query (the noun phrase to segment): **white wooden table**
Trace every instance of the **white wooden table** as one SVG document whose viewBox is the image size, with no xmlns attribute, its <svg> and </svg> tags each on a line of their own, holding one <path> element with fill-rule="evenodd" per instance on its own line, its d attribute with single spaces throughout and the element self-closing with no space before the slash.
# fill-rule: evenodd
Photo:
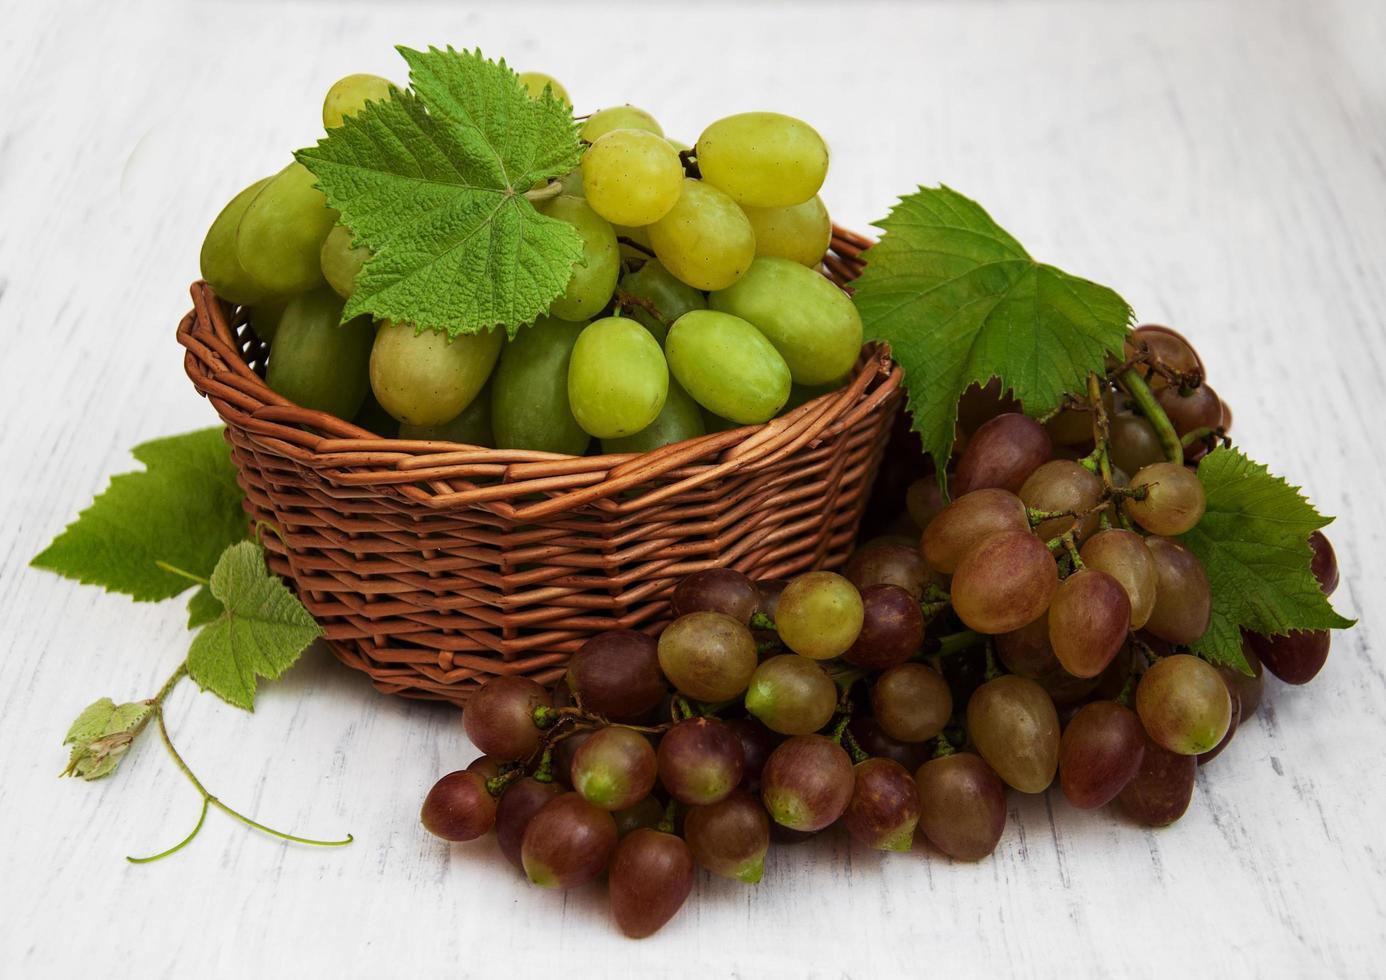
<svg viewBox="0 0 1386 980">
<path fill-rule="evenodd" d="M 1125 974 L 1152 976 L 1381 975 L 1386 947 L 1386 675 L 1373 649 L 1386 565 L 1380 411 L 1386 330 L 1386 6 L 1379 2 L 764 4 L 605 5 L 94 2 L 0 2 L 0 620 L 0 976 L 285 976 L 858 977 Z M 448 850 L 419 830 L 417 805 L 434 778 L 473 756 L 454 711 L 387 698 L 316 649 L 246 715 L 185 686 L 168 705 L 175 736 L 211 790 L 267 821 L 321 837 L 352 831 L 357 843 L 334 851 L 282 845 L 212 813 L 200 840 L 170 861 L 138 868 L 123 859 L 170 845 L 193 825 L 198 799 L 150 738 L 104 783 L 59 780 L 65 725 L 95 696 L 146 697 L 187 651 L 182 604 L 140 605 L 28 569 L 25 563 L 116 473 L 132 468 L 128 446 L 214 420 L 185 379 L 174 337 L 204 229 L 226 197 L 315 138 L 322 90 L 352 70 L 402 76 L 393 43 L 470 45 L 561 77 L 583 109 L 632 100 L 690 142 L 707 121 L 738 110 L 773 107 L 814 121 L 835 150 L 825 197 L 839 221 L 862 229 L 917 183 L 945 182 L 977 198 L 1039 257 L 1118 288 L 1144 319 L 1173 323 L 1197 340 L 1248 452 L 1298 481 L 1339 523 L 1331 530 L 1344 574 L 1338 605 L 1365 622 L 1338 642 L 1321 678 L 1304 690 L 1272 684 L 1266 709 L 1200 777 L 1191 813 L 1173 828 L 1152 833 L 1051 798 L 1013 796 L 1006 835 L 992 860 L 964 866 L 921 852 L 884 858 L 832 837 L 775 851 L 758 889 L 702 876 L 681 915 L 654 939 L 634 944 L 615 933 L 598 888 L 557 895 L 526 887 L 489 842 Z"/>
</svg>

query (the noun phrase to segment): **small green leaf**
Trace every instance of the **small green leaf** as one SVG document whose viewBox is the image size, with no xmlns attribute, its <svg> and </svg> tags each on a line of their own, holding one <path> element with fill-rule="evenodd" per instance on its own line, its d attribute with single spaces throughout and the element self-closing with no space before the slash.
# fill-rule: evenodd
<svg viewBox="0 0 1386 980">
<path fill-rule="evenodd" d="M 298 151 L 295 158 L 315 174 L 331 206 L 342 214 L 342 222 L 372 253 L 343 312 L 343 320 L 363 314 L 447 331 L 453 336 L 504 325 L 512 336 L 521 325 L 533 322 L 565 288 L 582 253 L 581 239 L 572 225 L 540 214 L 524 195 L 536 185 L 572 171 L 579 161 L 580 145 L 571 109 L 548 93 L 533 99 L 506 64 L 485 60 L 480 52 L 399 49 L 411 68 L 412 91 L 394 91 L 389 99 L 372 103 L 312 147 Z"/>
<path fill-rule="evenodd" d="M 127 594 L 140 602 L 167 599 L 188 589 L 193 582 L 169 567 L 203 578 L 208 576 L 224 548 L 248 535 L 241 492 L 221 426 L 143 443 L 131 452 L 147 469 L 114 476 L 109 487 L 31 563 L 84 583 Z"/>
<path fill-rule="evenodd" d="M 887 341 L 903 372 L 914 427 L 942 473 L 952 447 L 959 399 L 968 386 L 998 378 L 1035 417 L 1059 406 L 1065 394 L 1083 390 L 1089 372 L 1104 370 L 1106 354 L 1119 354 L 1132 319 L 1130 307 L 1112 290 L 1037 262 L 975 202 L 942 185 L 904 197 L 878 225 L 885 233 L 866 253 L 866 270 L 854 284 L 854 298 L 869 338 Z"/>
<path fill-rule="evenodd" d="M 288 669 L 323 630 L 281 580 L 267 569 L 261 545 L 248 541 L 228 546 L 211 574 L 210 592 L 224 607 L 221 615 L 207 625 L 194 637 L 187 661 L 189 675 L 205 690 L 209 690 L 236 706 L 252 711 L 259 677 L 275 679 Z"/>
<path fill-rule="evenodd" d="M 204 585 L 197 588 L 190 598 L 188 604 L 188 629 L 195 629 L 220 617 L 224 611 L 224 606 L 212 593 L 209 586 Z"/>
<path fill-rule="evenodd" d="M 1341 629 L 1354 623 L 1335 612 L 1312 574 L 1309 535 L 1333 520 L 1319 514 L 1298 490 L 1234 448 L 1218 448 L 1200 462 L 1198 474 L 1208 500 L 1205 515 L 1195 528 L 1180 538 L 1202 562 L 1208 575 L 1212 597 L 1211 623 L 1204 635 L 1190 646 L 1212 663 L 1249 671 L 1241 647 L 1241 629 L 1272 636 L 1295 630 Z"/>
<path fill-rule="evenodd" d="M 87 780 L 98 779 L 114 771 L 123 756 L 150 718 L 154 710 L 153 702 L 143 701 L 116 705 L 110 698 L 102 698 L 85 708 L 69 729 L 63 744 L 73 746 L 67 767 L 62 775 L 75 775 Z"/>
</svg>

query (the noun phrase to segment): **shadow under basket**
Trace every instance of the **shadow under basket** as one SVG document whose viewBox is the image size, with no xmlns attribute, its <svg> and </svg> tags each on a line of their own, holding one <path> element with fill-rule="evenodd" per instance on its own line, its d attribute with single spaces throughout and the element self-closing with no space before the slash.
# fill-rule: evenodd
<svg viewBox="0 0 1386 980">
<path fill-rule="evenodd" d="M 262 378 L 267 351 L 238 312 L 200 281 L 192 287 L 194 308 L 177 327 L 188 376 L 223 419 L 249 515 L 280 532 L 261 534 L 271 569 L 290 581 L 341 661 L 368 674 L 382 692 L 461 704 L 492 675 L 521 674 L 547 684 L 562 675 L 569 655 L 597 632 L 620 628 L 656 631 L 670 616 L 668 597 L 679 579 L 698 570 L 725 565 L 755 578 L 780 578 L 842 562 L 850 551 L 900 397 L 901 372 L 881 347 L 865 346 L 848 384 L 764 424 L 717 432 L 642 454 L 581 456 L 381 438 L 336 417 L 296 406 L 268 389 Z M 859 275 L 866 240 L 836 228 L 824 271 L 841 286 Z"/>
</svg>

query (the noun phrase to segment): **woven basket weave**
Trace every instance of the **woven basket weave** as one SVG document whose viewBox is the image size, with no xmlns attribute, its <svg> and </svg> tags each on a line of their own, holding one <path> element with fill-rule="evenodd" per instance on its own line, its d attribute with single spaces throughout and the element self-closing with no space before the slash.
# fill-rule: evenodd
<svg viewBox="0 0 1386 980">
<path fill-rule="evenodd" d="M 546 683 L 561 675 L 569 654 L 594 633 L 613 628 L 657 629 L 668 617 L 668 595 L 679 578 L 699 569 L 727 565 L 754 577 L 781 577 L 841 561 L 849 553 L 899 398 L 900 372 L 884 350 L 867 345 L 848 385 L 762 425 L 718 432 L 639 455 L 572 456 L 381 438 L 335 417 L 293 405 L 267 388 L 262 378 L 267 350 L 238 313 L 201 281 L 192 287 L 194 307 L 177 328 L 189 378 L 223 418 L 250 516 L 280 531 L 262 536 L 272 570 L 290 580 L 340 660 L 367 673 L 382 692 L 461 703 L 494 674 L 524 674 Z M 865 239 L 836 228 L 824 269 L 841 286 L 859 275 Z"/>
</svg>

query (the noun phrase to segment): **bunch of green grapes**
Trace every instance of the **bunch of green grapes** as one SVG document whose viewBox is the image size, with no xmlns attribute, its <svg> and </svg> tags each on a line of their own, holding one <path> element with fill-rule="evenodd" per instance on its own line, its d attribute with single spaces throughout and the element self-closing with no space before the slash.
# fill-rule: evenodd
<svg viewBox="0 0 1386 980">
<path fill-rule="evenodd" d="M 862 345 L 862 322 L 848 297 L 819 271 L 831 238 L 831 221 L 818 194 L 827 172 L 829 153 L 821 136 L 803 121 L 771 112 L 744 113 L 713 122 L 691 150 L 667 138 L 651 114 L 628 104 L 592 113 L 581 125 L 581 168 L 558 179 L 536 205 L 541 214 L 574 227 L 584 248 L 565 290 L 543 316 L 508 340 L 500 329 L 452 338 L 408 325 L 357 319 L 337 330 L 336 322 L 370 253 L 329 207 L 308 171 L 296 163 L 240 192 L 217 217 L 202 248 L 202 273 L 224 299 L 249 308 L 250 324 L 270 349 L 267 384 L 295 403 L 351 419 L 380 435 L 579 455 L 594 450 L 634 454 L 729 427 L 758 424 L 844 383 Z M 387 79 L 353 74 L 332 85 L 323 106 L 324 126 L 331 128 L 392 91 Z M 523 72 L 518 79 L 535 98 L 547 90 L 567 103 L 567 91 L 548 75 Z"/>
</svg>

